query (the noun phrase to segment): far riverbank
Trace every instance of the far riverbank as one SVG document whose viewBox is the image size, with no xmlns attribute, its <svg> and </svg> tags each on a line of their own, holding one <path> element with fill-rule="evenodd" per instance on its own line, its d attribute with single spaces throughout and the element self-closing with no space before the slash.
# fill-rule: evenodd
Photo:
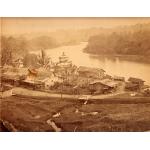
<svg viewBox="0 0 150 150">
<path fill-rule="evenodd" d="M 150 64 L 150 56 L 146 56 L 142 55 L 144 56 L 138 55 L 126 55 L 112 54 L 108 55 L 110 54 L 104 54 L 106 55 L 100 54 L 96 54 L 85 52 L 84 53 L 92 55 L 90 56 L 93 57 L 101 57 L 99 58 L 104 57 L 106 57 L 112 59 L 119 58 L 120 60 L 127 61 L 132 61 L 130 62 L 134 61 L 132 62 L 145 63 Z"/>
</svg>

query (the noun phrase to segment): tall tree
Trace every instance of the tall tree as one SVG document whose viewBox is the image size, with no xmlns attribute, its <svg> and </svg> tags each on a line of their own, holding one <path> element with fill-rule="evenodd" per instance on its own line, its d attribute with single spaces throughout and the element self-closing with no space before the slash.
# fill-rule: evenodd
<svg viewBox="0 0 150 150">
<path fill-rule="evenodd" d="M 51 58 L 47 56 L 46 52 L 43 50 L 41 50 L 41 54 L 38 55 L 38 63 L 41 67 L 48 68 L 52 66 L 50 66 L 52 63 Z"/>
</svg>

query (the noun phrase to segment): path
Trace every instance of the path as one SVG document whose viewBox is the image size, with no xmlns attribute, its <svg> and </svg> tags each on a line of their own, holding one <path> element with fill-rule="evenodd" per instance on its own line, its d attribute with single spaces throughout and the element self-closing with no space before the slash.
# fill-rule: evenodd
<svg viewBox="0 0 150 150">
<path fill-rule="evenodd" d="M 41 97 L 48 97 L 61 98 L 61 94 L 51 93 L 43 92 L 39 91 L 35 91 L 19 87 L 17 87 L 13 89 L 13 94 L 26 96 Z M 79 98 L 84 96 L 86 100 L 86 96 L 88 99 L 102 99 L 115 96 L 119 94 L 122 94 L 126 92 L 121 91 L 117 91 L 119 92 L 109 94 L 105 95 L 107 94 L 97 95 L 93 95 L 95 96 L 89 95 L 74 95 L 62 94 L 62 98 L 68 98 L 79 99 Z"/>
</svg>

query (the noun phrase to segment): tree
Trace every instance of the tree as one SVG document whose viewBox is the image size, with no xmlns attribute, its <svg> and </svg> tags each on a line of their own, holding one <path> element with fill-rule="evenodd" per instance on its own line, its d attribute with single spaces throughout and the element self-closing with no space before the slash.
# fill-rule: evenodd
<svg viewBox="0 0 150 150">
<path fill-rule="evenodd" d="M 45 51 L 43 50 L 41 50 L 41 54 L 39 54 L 37 58 L 38 58 L 38 65 L 47 69 L 49 66 L 50 68 L 50 66 L 52 63 L 51 58 L 47 56 Z"/>
<path fill-rule="evenodd" d="M 1 38 L 1 64 L 2 66 L 6 64 L 9 65 L 13 64 L 12 63 L 12 47 L 11 47 L 14 40 L 12 37 L 7 38 L 3 36 Z"/>
<path fill-rule="evenodd" d="M 33 68 L 38 67 L 38 62 L 37 55 L 28 53 L 29 54 L 26 54 L 24 58 L 23 63 L 25 67 L 35 67 Z"/>
<path fill-rule="evenodd" d="M 9 37 L 2 36 L 1 39 L 1 61 L 2 65 L 6 64 L 8 65 L 12 65 L 13 59 L 14 59 L 19 56 L 21 56 L 19 57 L 23 56 L 27 54 L 27 43 L 26 39 L 19 37 L 20 38 L 15 38 L 11 36 Z"/>
<path fill-rule="evenodd" d="M 119 31 L 120 32 L 115 31 L 109 34 L 101 34 L 93 36 L 90 37 L 88 43 L 87 47 L 85 49 L 86 52 L 97 54 L 101 54 L 112 55 L 116 54 L 123 55 L 145 55 L 147 56 L 150 52 L 150 28 L 145 27 L 145 25 L 143 25 L 139 27 L 141 28 L 136 28 L 136 26 L 133 26 L 133 28 L 129 27 L 127 28 L 127 30 L 125 30 L 121 32 Z M 130 29 L 128 31 L 128 28 Z"/>
<path fill-rule="evenodd" d="M 1 56 L 2 54 L 1 59 L 1 64 L 2 66 L 6 64 L 8 65 L 12 65 L 12 51 L 10 50 L 6 50 L 2 49 Z"/>
</svg>

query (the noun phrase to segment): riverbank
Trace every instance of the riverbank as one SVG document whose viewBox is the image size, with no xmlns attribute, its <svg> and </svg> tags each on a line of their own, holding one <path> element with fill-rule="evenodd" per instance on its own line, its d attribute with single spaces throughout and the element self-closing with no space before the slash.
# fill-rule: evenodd
<svg viewBox="0 0 150 150">
<path fill-rule="evenodd" d="M 100 54 L 96 54 L 88 52 L 83 51 L 85 52 L 83 53 L 90 54 L 92 58 L 99 58 L 97 57 L 102 58 L 103 57 L 104 58 L 108 58 L 113 60 L 114 59 L 118 58 L 123 61 L 132 61 L 130 62 L 134 61 L 132 62 L 146 63 L 150 64 L 150 56 L 146 56 L 142 55 L 144 56 L 140 55 L 126 55 L 112 54 L 111 55 L 107 54 L 106 55 Z"/>
<path fill-rule="evenodd" d="M 70 60 L 71 60 L 73 64 L 79 67 L 80 66 L 92 67 L 94 66 L 96 68 L 101 68 L 107 72 L 107 74 L 125 77 L 127 79 L 130 77 L 134 77 L 144 79 L 142 80 L 146 81 L 146 84 L 150 85 L 150 80 L 149 76 L 150 70 L 150 59 L 149 57 L 145 58 L 144 56 L 138 57 L 140 56 L 130 55 L 126 55 L 126 57 L 125 59 L 125 55 L 96 55 L 92 53 L 86 53 L 83 51 L 87 45 L 89 43 L 85 42 L 81 42 L 79 45 L 67 46 L 61 46 L 61 47 L 48 50 L 46 50 L 47 55 L 50 57 L 51 57 L 52 61 L 57 62 L 58 62 L 58 59 L 63 52 L 64 52 L 69 59 Z M 38 54 L 41 52 L 39 51 L 37 51 L 32 53 L 36 54 Z"/>
</svg>

